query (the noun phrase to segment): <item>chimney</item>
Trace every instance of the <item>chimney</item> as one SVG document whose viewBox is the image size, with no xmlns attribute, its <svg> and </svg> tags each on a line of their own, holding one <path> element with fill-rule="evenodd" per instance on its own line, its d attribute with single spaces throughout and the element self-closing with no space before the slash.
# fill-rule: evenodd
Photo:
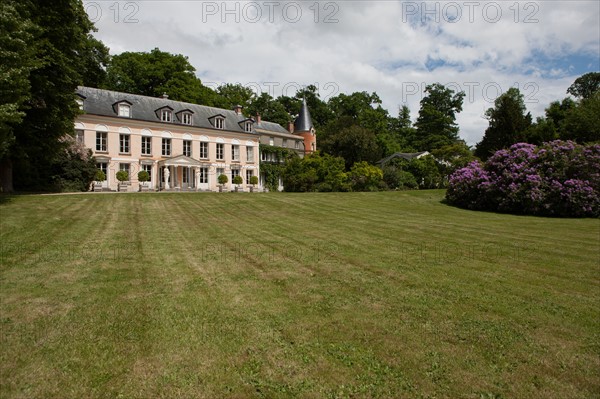
<svg viewBox="0 0 600 399">
<path fill-rule="evenodd" d="M 261 123 L 261 116 L 258 112 L 256 115 L 256 123 L 259 124 Z"/>
<path fill-rule="evenodd" d="M 238 115 L 241 115 L 242 113 L 242 108 L 244 108 L 240 105 L 235 105 L 233 108 L 234 112 Z"/>
<path fill-rule="evenodd" d="M 289 121 L 288 124 L 288 129 L 287 129 L 290 133 L 294 133 L 294 123 L 291 121 Z"/>
<path fill-rule="evenodd" d="M 163 92 L 163 94 L 159 97 L 162 99 L 168 99 L 169 96 L 165 93 L 167 92 Z"/>
</svg>

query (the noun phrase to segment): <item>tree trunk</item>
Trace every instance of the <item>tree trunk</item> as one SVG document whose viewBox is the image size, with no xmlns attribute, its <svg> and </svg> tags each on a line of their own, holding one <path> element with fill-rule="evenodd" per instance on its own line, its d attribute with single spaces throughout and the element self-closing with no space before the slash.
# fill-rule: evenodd
<svg viewBox="0 0 600 399">
<path fill-rule="evenodd" d="M 0 162 L 0 192 L 5 193 L 10 193 L 14 191 L 13 186 L 13 175 L 12 164 L 11 160 L 7 158 L 1 161 Z"/>
</svg>

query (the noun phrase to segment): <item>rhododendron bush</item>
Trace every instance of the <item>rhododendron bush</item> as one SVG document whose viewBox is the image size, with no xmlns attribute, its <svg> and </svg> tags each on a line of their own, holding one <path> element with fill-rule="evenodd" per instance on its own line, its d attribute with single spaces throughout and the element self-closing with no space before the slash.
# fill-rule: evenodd
<svg viewBox="0 0 600 399">
<path fill-rule="evenodd" d="M 449 203 L 469 209 L 538 215 L 583 217 L 600 215 L 600 144 L 583 146 L 570 141 L 557 140 L 537 146 L 524 143 L 516 143 L 508 149 L 497 151 L 485 164 L 475 160 L 467 166 L 454 172 L 450 177 L 446 198 Z"/>
</svg>

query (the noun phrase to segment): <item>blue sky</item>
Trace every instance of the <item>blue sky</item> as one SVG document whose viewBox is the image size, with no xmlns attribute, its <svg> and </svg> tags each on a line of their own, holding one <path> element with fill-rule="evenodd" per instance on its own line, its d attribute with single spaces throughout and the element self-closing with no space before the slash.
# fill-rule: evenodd
<svg viewBox="0 0 600 399">
<path fill-rule="evenodd" d="M 413 121 L 417 117 L 422 91 L 427 84 L 438 82 L 466 92 L 464 110 L 458 117 L 462 138 L 472 145 L 480 140 L 487 125 L 483 115 L 497 95 L 517 85 L 525 95 L 528 108 L 534 116 L 539 116 L 550 102 L 565 97 L 568 86 L 579 76 L 587 72 L 600 70 L 600 1 L 431 1 L 245 1 L 118 1 L 83 1 L 87 11 L 99 30 L 96 35 L 116 54 L 125 51 L 148 51 L 155 47 L 188 56 L 204 83 L 212 87 L 225 83 L 240 83 L 275 96 L 282 94 L 292 95 L 296 88 L 312 84 L 320 88 L 321 98 L 327 99 L 341 92 L 365 91 L 377 92 L 391 114 L 397 114 L 399 107 L 405 104 L 411 108 Z"/>
</svg>

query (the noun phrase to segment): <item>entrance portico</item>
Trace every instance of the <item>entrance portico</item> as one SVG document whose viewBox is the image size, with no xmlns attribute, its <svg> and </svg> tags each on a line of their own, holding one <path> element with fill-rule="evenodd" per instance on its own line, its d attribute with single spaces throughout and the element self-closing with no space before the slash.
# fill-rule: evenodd
<svg viewBox="0 0 600 399">
<path fill-rule="evenodd" d="M 184 155 L 180 155 L 175 157 L 159 161 L 158 163 L 159 187 L 160 190 L 208 190 L 210 186 L 209 177 L 207 170 L 211 165 L 208 163 L 204 164 L 199 161 Z"/>
</svg>

